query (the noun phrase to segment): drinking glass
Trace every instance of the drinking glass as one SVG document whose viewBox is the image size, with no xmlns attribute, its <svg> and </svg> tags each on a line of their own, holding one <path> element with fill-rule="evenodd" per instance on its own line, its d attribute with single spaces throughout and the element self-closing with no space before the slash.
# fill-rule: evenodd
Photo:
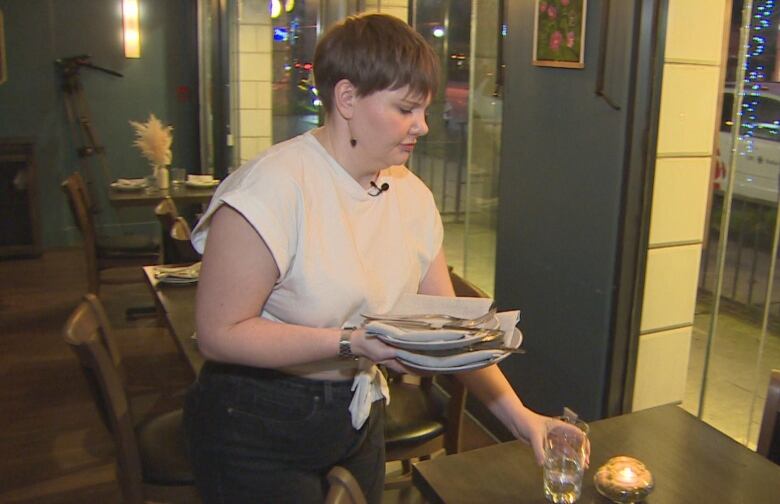
<svg viewBox="0 0 780 504">
<path fill-rule="evenodd" d="M 183 168 L 171 168 L 171 182 L 174 189 L 180 188 L 184 185 L 186 178 L 186 170 Z"/>
<path fill-rule="evenodd" d="M 154 193 L 158 191 L 157 177 L 153 175 L 148 175 L 144 177 L 145 187 L 145 192 L 149 194 Z"/>
<path fill-rule="evenodd" d="M 558 425 L 548 432 L 545 447 L 543 474 L 545 495 L 548 501 L 558 504 L 570 504 L 575 502 L 581 495 L 582 482 L 588 447 L 587 443 L 588 425 L 580 420 L 573 420 L 563 417 L 557 417 L 561 421 L 571 424 L 564 426 Z"/>
</svg>

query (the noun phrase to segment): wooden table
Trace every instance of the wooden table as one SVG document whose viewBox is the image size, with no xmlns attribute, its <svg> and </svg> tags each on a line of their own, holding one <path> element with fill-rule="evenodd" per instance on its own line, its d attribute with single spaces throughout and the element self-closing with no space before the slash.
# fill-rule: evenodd
<svg viewBox="0 0 780 504">
<path fill-rule="evenodd" d="M 593 483 L 594 472 L 610 458 L 617 455 L 629 455 L 643 461 L 654 474 L 656 490 L 646 499 L 647 504 L 756 503 L 780 502 L 780 467 L 738 443 L 676 406 L 668 405 L 591 423 L 591 466 L 585 473 L 580 504 L 609 503 L 607 499 L 598 494 Z M 542 486 L 542 469 L 536 465 L 530 448 L 518 441 L 514 441 L 418 463 L 413 466 L 413 482 L 430 502 L 463 503 L 546 503 Z"/>
<path fill-rule="evenodd" d="M 143 270 L 147 284 L 151 290 L 158 310 L 162 315 L 178 347 L 196 376 L 205 361 L 198 349 L 197 342 L 193 337 L 195 330 L 195 300 L 197 284 L 168 284 L 159 282 L 154 275 L 154 266 L 145 266 Z"/>
<path fill-rule="evenodd" d="M 186 185 L 175 189 L 159 190 L 152 192 L 146 192 L 145 190 L 131 191 L 122 191 L 109 188 L 109 201 L 112 206 L 118 207 L 141 206 L 154 206 L 167 196 L 170 196 L 178 206 L 190 204 L 205 204 L 209 202 L 216 191 L 216 187 L 206 188 L 194 188 Z"/>
</svg>

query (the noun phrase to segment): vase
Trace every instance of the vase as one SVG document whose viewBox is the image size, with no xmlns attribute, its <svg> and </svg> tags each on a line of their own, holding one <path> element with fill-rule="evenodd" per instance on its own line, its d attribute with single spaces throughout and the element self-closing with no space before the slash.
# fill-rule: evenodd
<svg viewBox="0 0 780 504">
<path fill-rule="evenodd" d="M 163 190 L 167 190 L 169 187 L 169 169 L 164 165 L 156 165 L 154 168 L 154 173 L 157 181 L 157 185 L 159 189 Z"/>
</svg>

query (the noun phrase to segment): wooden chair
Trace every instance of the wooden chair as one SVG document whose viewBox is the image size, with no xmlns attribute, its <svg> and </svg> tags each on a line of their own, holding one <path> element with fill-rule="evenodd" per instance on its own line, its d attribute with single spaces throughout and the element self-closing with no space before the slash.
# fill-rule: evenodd
<svg viewBox="0 0 780 504">
<path fill-rule="evenodd" d="M 323 504 L 366 504 L 366 501 L 358 482 L 348 470 L 339 466 L 335 466 L 330 471 L 327 476 L 330 488 L 325 500 Z"/>
<path fill-rule="evenodd" d="M 448 454 L 460 452 L 463 413 L 467 394 L 465 388 L 458 380 L 448 375 L 442 375 L 435 377 L 421 377 L 418 384 L 406 382 L 401 376 L 391 374 L 388 380 L 389 384 L 391 400 L 386 410 L 385 441 L 386 461 L 402 461 L 402 473 L 397 477 L 386 480 L 386 489 L 409 485 L 411 481 L 411 460 L 417 458 L 424 460 L 429 459 L 431 455 L 443 449 Z M 471 283 L 454 273 L 450 267 L 450 275 L 457 297 L 488 297 L 486 293 Z"/>
<path fill-rule="evenodd" d="M 174 202 L 170 197 L 167 197 L 159 203 L 155 209 L 155 213 L 160 223 L 163 237 L 162 243 L 163 247 L 163 263 L 170 264 L 190 263 L 200 261 L 201 256 L 193 247 L 190 240 L 191 236 L 191 230 L 189 225 L 185 219 L 179 215 Z"/>
<path fill-rule="evenodd" d="M 124 502 L 134 504 L 143 503 L 146 497 L 171 499 L 182 502 L 197 502 L 198 498 L 193 486 L 194 482 L 183 435 L 181 409 L 153 417 L 136 426 L 130 408 L 121 370 L 114 363 L 121 360 L 116 344 L 112 340 L 104 310 L 96 297 L 92 295 L 75 309 L 65 324 L 63 336 L 79 359 L 101 415 L 115 440 L 118 478 Z"/>
<path fill-rule="evenodd" d="M 763 416 L 761 424 L 757 446 L 757 452 L 780 465 L 780 369 L 776 369 L 771 372 Z"/>
<path fill-rule="evenodd" d="M 83 179 L 79 173 L 75 172 L 62 183 L 62 188 L 66 196 L 75 222 L 82 235 L 87 272 L 87 288 L 90 293 L 98 294 L 102 283 L 131 283 L 140 282 L 144 279 L 138 270 L 119 269 L 134 266 L 140 266 L 159 262 L 159 246 L 155 241 L 144 235 L 121 235 L 109 237 L 98 237 L 89 198 Z"/>
</svg>

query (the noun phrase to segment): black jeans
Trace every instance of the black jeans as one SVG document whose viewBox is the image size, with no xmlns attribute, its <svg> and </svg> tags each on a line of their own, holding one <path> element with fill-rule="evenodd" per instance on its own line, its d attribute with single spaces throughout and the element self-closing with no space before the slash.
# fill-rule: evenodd
<svg viewBox="0 0 780 504">
<path fill-rule="evenodd" d="M 357 478 L 369 503 L 381 503 L 384 480 L 384 401 L 375 401 L 369 418 L 359 431 L 352 427 L 348 407 L 352 397 L 351 382 L 332 382 L 304 379 L 272 370 L 208 362 L 189 391 L 184 410 L 184 420 L 197 487 L 205 503 L 321 503 L 329 488 L 325 476 L 333 465 L 344 466 Z"/>
</svg>

